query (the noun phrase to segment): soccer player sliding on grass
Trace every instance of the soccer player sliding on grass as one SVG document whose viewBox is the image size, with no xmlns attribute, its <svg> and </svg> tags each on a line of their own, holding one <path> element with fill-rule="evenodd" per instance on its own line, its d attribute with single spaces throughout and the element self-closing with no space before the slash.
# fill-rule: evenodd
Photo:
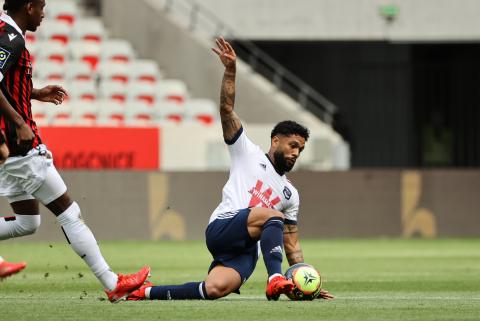
<svg viewBox="0 0 480 321">
<path fill-rule="evenodd" d="M 32 64 L 30 54 L 25 45 L 25 34 L 27 30 L 34 32 L 41 23 L 44 17 L 45 0 L 5 0 L 3 9 L 8 11 L 0 15 L 0 125 L 5 137 L 0 134 L 1 153 L 9 157 L 0 167 L 0 196 L 6 196 L 16 216 L 0 218 L 0 240 L 8 239 L 32 234 L 36 232 L 40 225 L 39 202 L 46 206 L 54 215 L 72 249 L 82 258 L 103 286 L 110 301 L 117 302 L 142 285 L 150 273 L 149 267 L 145 267 L 135 274 L 125 275 L 117 274 L 112 271 L 102 255 L 94 235 L 83 221 L 79 205 L 69 197 L 66 185 L 54 166 L 52 156 L 42 142 L 35 122 L 32 117 L 31 98 L 60 106 L 68 92 L 60 86 L 49 86 L 39 89 L 34 89 L 32 81 Z"/>
<path fill-rule="evenodd" d="M 303 254 L 298 240 L 297 215 L 299 204 L 299 195 L 294 186 L 287 180 L 285 173 L 291 170 L 304 147 L 310 133 L 306 128 L 292 121 L 284 121 L 276 125 L 271 134 L 271 146 L 267 155 L 260 148 L 249 140 L 238 116 L 234 111 L 236 64 L 236 54 L 229 43 L 222 38 L 216 40 L 217 48 L 212 48 L 225 67 L 220 96 L 220 113 L 224 139 L 228 147 L 231 159 L 230 177 L 223 189 L 223 199 L 211 216 L 206 232 L 206 245 L 214 258 L 204 282 L 193 282 L 180 285 L 154 286 L 149 282 L 128 296 L 127 300 L 155 300 L 212 299 L 221 298 L 233 292 L 238 293 L 240 288 L 254 271 L 258 257 L 258 240 L 268 274 L 266 293 L 267 300 L 277 300 L 281 294 L 292 291 L 294 284 L 283 276 L 281 269 L 284 246 L 286 256 L 290 265 L 303 262 Z M 330 299 L 334 297 L 323 289 L 319 294 L 319 298 Z"/>
</svg>

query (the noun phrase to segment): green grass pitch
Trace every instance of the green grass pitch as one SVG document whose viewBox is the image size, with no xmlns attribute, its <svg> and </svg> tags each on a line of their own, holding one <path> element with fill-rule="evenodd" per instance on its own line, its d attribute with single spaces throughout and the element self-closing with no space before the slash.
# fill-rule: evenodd
<svg viewBox="0 0 480 321">
<path fill-rule="evenodd" d="M 303 240 L 306 261 L 320 269 L 324 278 L 324 286 L 338 297 L 333 301 L 293 302 L 284 297 L 279 302 L 268 302 L 263 295 L 266 276 L 262 258 L 258 263 L 257 269 L 248 282 L 243 286 L 241 295 L 232 294 L 226 298 L 215 301 L 158 301 L 109 303 L 105 298 L 100 286 L 84 264 L 65 243 L 18 243 L 10 241 L 0 243 L 0 255 L 12 261 L 26 260 L 29 265 L 25 271 L 0 283 L 0 320 L 10 321 L 33 320 L 116 320 L 223 320 L 303 320 L 403 320 L 435 321 L 442 320 L 480 320 L 480 239 L 401 240 L 397 239 L 347 239 L 343 240 Z M 102 251 L 114 270 L 120 272 L 134 272 L 144 264 L 151 265 L 153 283 L 181 283 L 194 280 L 202 280 L 211 259 L 203 242 L 126 242 L 101 242 Z"/>
</svg>

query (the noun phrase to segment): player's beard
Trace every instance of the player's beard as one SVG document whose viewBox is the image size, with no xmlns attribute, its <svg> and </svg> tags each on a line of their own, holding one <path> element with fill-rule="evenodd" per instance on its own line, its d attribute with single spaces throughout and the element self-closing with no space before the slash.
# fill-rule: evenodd
<svg viewBox="0 0 480 321">
<path fill-rule="evenodd" d="M 285 156 L 283 152 L 278 150 L 274 152 L 274 160 L 275 166 L 279 172 L 283 173 L 291 171 L 295 163 L 294 163 L 291 165 L 289 165 Z"/>
</svg>

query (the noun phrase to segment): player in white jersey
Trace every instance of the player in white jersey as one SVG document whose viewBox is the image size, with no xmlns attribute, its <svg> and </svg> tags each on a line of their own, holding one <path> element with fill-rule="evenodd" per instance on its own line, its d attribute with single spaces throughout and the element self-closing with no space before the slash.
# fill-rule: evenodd
<svg viewBox="0 0 480 321">
<path fill-rule="evenodd" d="M 285 121 L 276 125 L 271 134 L 271 146 L 268 154 L 263 153 L 260 148 L 249 140 L 237 115 L 234 111 L 236 63 L 236 54 L 229 43 L 222 38 L 216 40 L 217 48 L 211 48 L 219 57 L 225 68 L 221 89 L 220 112 L 224 139 L 228 146 L 231 159 L 230 177 L 223 189 L 222 201 L 212 214 L 206 232 L 206 244 L 214 259 L 204 282 L 192 282 L 179 285 L 154 286 L 149 282 L 126 298 L 132 300 L 155 299 L 160 300 L 207 299 L 221 298 L 233 292 L 239 293 L 239 289 L 252 273 L 258 259 L 258 240 L 268 274 L 266 294 L 268 300 L 278 300 L 280 294 L 290 292 L 294 284 L 282 275 L 281 267 L 284 248 L 286 256 L 290 265 L 303 262 L 303 255 L 298 238 L 297 219 L 299 200 L 298 192 L 286 178 L 285 173 L 291 170 L 304 147 L 310 133 L 306 128 L 292 121 Z M 334 297 L 323 289 L 318 296 L 327 300 Z"/>
</svg>

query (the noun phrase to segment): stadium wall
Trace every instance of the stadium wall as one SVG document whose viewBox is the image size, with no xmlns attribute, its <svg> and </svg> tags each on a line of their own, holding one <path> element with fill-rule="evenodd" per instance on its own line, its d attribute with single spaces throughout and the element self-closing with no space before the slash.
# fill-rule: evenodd
<svg viewBox="0 0 480 321">
<path fill-rule="evenodd" d="M 480 171 L 467 170 L 445 171 L 356 170 L 347 172 L 320 172 L 298 171 L 289 176 L 301 194 L 300 230 L 302 238 L 341 237 L 375 237 L 382 236 L 397 237 L 401 236 L 444 237 L 456 236 L 469 237 L 480 235 L 480 217 L 478 213 L 480 202 L 478 195 L 480 188 Z M 228 176 L 227 172 L 174 172 L 64 171 L 62 174 L 70 189 L 70 193 L 80 204 L 83 216 L 99 240 L 148 239 L 158 240 L 167 239 L 179 240 L 204 238 L 204 231 L 211 213 L 220 201 L 221 190 Z M 42 225 L 37 234 L 9 242 L 45 240 L 62 240 L 64 237 L 53 216 L 42 207 Z M 0 213 L 8 216 L 11 211 L 5 199 L 0 198 Z"/>
<path fill-rule="evenodd" d="M 197 0 L 198 3 L 226 21 L 244 38 L 259 40 L 381 40 L 404 41 L 468 41 L 480 39 L 480 21 L 477 14 L 480 10 L 480 2 L 476 0 L 404 0 L 398 1 L 370 0 L 298 0 L 294 1 L 286 0 Z M 397 10 L 396 17 L 388 22 L 380 12 L 380 8 L 386 5 Z M 159 4 L 166 0 L 152 0 Z"/>
</svg>

